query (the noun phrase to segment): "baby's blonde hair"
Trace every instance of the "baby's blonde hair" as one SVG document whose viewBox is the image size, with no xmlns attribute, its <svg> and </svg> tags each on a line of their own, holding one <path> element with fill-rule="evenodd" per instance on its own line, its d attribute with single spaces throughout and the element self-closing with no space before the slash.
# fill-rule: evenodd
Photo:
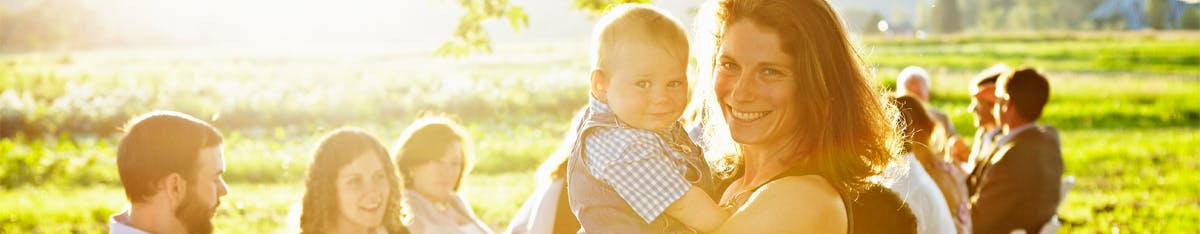
<svg viewBox="0 0 1200 234">
<path fill-rule="evenodd" d="M 613 8 L 598 21 L 592 34 L 592 45 L 591 60 L 592 70 L 604 70 L 611 69 L 611 63 L 619 57 L 622 45 L 639 41 L 657 45 L 670 55 L 686 63 L 689 55 L 687 34 L 681 23 L 669 13 L 654 6 L 643 4 L 623 4 Z M 636 58 L 623 58 L 627 59 L 638 59 Z"/>
</svg>

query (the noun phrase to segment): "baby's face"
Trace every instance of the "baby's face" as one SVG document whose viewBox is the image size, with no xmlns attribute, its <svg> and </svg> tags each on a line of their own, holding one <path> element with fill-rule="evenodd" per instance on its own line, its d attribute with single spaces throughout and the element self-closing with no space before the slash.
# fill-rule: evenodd
<svg viewBox="0 0 1200 234">
<path fill-rule="evenodd" d="M 687 104 L 687 64 L 686 55 L 677 55 L 673 56 L 661 47 L 648 44 L 635 42 L 626 44 L 617 55 L 619 58 L 614 59 L 611 68 L 607 70 L 608 84 L 606 93 L 607 103 L 620 120 L 636 128 L 651 130 L 665 129 L 678 120 Z"/>
</svg>

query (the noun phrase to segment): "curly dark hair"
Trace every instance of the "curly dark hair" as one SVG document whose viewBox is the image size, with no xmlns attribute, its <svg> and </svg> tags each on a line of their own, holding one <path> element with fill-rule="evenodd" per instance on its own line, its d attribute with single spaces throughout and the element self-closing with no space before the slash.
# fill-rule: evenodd
<svg viewBox="0 0 1200 234">
<path fill-rule="evenodd" d="M 372 135 L 358 128 L 340 128 L 329 133 L 322 137 L 312 154 L 313 156 L 305 181 L 306 188 L 303 198 L 303 206 L 300 221 L 301 233 L 326 233 L 336 218 L 338 211 L 336 179 L 338 170 L 353 161 L 358 156 L 368 152 L 373 152 L 378 158 L 386 173 L 390 187 L 382 225 L 388 233 L 408 233 L 407 228 L 403 225 L 402 220 L 405 216 L 402 210 L 403 201 L 402 194 L 404 190 L 400 175 L 392 164 L 389 155 L 383 145 Z"/>
</svg>

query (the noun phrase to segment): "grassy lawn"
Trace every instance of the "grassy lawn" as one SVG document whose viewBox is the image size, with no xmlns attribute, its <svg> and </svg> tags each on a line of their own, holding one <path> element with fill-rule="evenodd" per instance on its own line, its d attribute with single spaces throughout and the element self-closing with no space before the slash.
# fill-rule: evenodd
<svg viewBox="0 0 1200 234">
<path fill-rule="evenodd" d="M 126 205 L 124 193 L 120 186 L 96 185 L 92 186 L 66 187 L 50 186 L 24 188 L 0 192 L 0 206 L 7 207 L 0 212 L 0 225 L 4 233 L 106 233 L 108 218 Z M 304 191 L 302 183 L 280 183 L 262 184 L 230 183 L 230 192 L 223 200 L 214 219 L 214 226 L 222 233 L 298 233 L 299 207 Z M 532 173 L 508 173 L 502 174 L 474 176 L 469 179 L 462 193 L 473 206 L 475 212 L 495 230 L 502 230 L 535 186 Z"/>
</svg>

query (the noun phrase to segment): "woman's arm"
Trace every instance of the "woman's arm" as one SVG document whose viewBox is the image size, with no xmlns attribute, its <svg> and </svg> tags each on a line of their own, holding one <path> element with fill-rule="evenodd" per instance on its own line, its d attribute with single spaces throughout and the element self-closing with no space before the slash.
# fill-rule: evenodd
<svg viewBox="0 0 1200 234">
<path fill-rule="evenodd" d="M 728 212 L 718 206 L 714 200 L 710 197 L 701 189 L 693 185 L 684 195 L 667 207 L 665 213 L 688 226 L 700 232 L 710 232 L 714 230 L 730 216 Z"/>
<path fill-rule="evenodd" d="M 784 178 L 768 183 L 757 190 L 749 197 L 747 202 L 735 211 L 726 222 L 716 229 L 713 233 L 794 233 L 798 232 L 811 233 L 847 233 L 848 218 L 843 202 L 838 192 L 825 180 L 818 176 L 798 176 Z"/>
</svg>

